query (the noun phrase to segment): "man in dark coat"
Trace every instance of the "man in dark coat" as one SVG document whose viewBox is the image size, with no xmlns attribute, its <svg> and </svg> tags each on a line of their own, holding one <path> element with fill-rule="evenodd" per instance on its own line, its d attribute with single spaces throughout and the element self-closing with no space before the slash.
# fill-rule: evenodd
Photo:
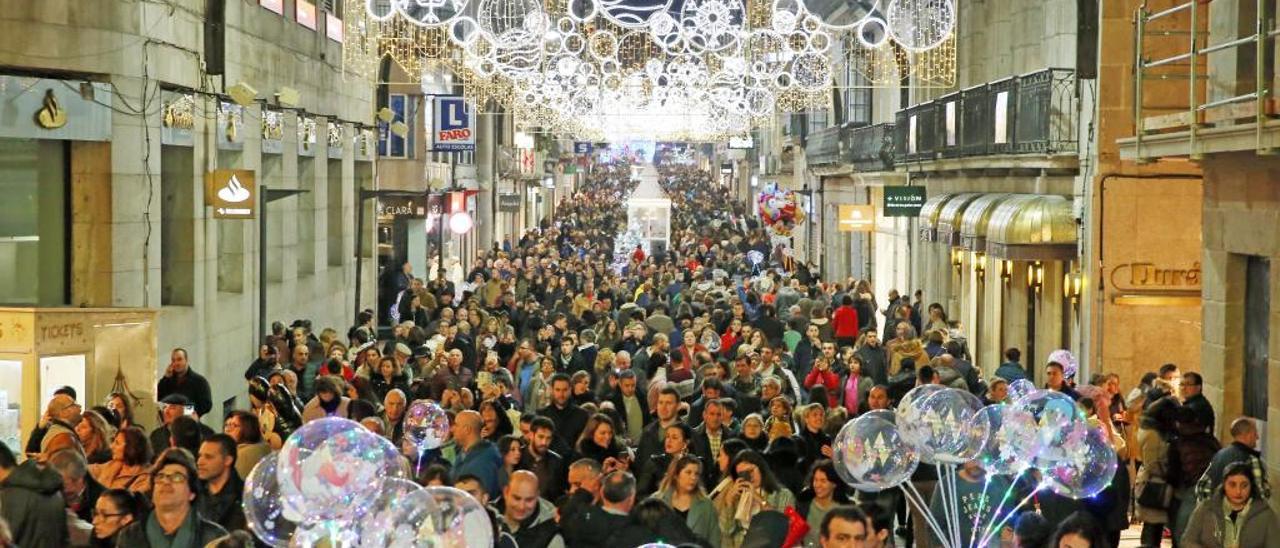
<svg viewBox="0 0 1280 548">
<path fill-rule="evenodd" d="M 212 400 L 210 386 L 208 382 L 204 377 L 190 369 L 187 351 L 181 348 L 175 348 L 171 353 L 171 362 L 163 378 L 158 382 L 157 391 L 157 398 L 162 399 L 171 394 L 181 394 L 191 401 L 197 414 L 202 417 L 206 415 L 212 410 Z"/>
<path fill-rule="evenodd" d="M 200 481 L 196 504 L 199 514 L 229 530 L 245 529 L 247 525 L 242 505 L 243 483 L 236 470 L 237 444 L 229 435 L 219 433 L 207 439 L 201 444 L 197 458 L 197 470 Z"/>
<path fill-rule="evenodd" d="M 601 504 L 576 515 L 575 519 L 565 520 L 564 527 L 565 542 L 568 548 L 581 548 L 606 547 L 608 539 L 613 533 L 622 529 L 629 521 L 629 513 L 635 504 L 636 494 L 636 478 L 627 471 L 614 471 L 603 477 L 601 492 Z"/>
<path fill-rule="evenodd" d="M 24 548 L 59 548 L 70 545 L 66 520 L 66 508 L 62 493 L 62 477 L 56 470 L 40 468 L 34 459 L 30 459 L 19 465 L 7 445 L 0 443 L 0 514 L 8 524 L 15 544 Z"/>
<path fill-rule="evenodd" d="M 571 402 L 571 386 L 570 379 L 565 373 L 557 373 L 552 376 L 550 383 L 551 393 L 551 404 L 538 411 L 539 415 L 549 418 L 555 424 L 556 442 L 553 448 L 562 455 L 568 455 L 573 449 L 589 418 L 588 413 Z"/>
<path fill-rule="evenodd" d="M 1253 483 L 1258 492 L 1255 495 L 1264 500 L 1270 499 L 1271 487 L 1266 476 L 1266 468 L 1261 459 L 1261 453 L 1256 449 L 1259 439 L 1258 427 L 1252 418 L 1240 417 L 1231 423 L 1230 432 L 1233 439 L 1232 443 L 1218 451 L 1210 462 L 1209 466 L 1196 485 L 1196 499 L 1202 501 L 1211 498 L 1222 484 L 1224 471 L 1231 465 L 1239 462 L 1248 463 L 1254 475 Z"/>
<path fill-rule="evenodd" d="M 1187 372 L 1182 375 L 1182 381 L 1179 386 L 1180 393 L 1183 401 L 1183 406 L 1192 410 L 1196 418 L 1196 422 L 1206 428 L 1209 433 L 1213 433 L 1216 423 L 1216 417 L 1211 404 L 1203 394 L 1203 378 L 1199 373 Z"/>
<path fill-rule="evenodd" d="M 48 459 L 47 466 L 60 474 L 63 482 L 63 497 L 68 509 L 86 523 L 92 523 L 92 517 L 99 496 L 105 491 L 104 487 L 89 474 L 85 457 L 75 447 L 55 451 Z"/>
</svg>

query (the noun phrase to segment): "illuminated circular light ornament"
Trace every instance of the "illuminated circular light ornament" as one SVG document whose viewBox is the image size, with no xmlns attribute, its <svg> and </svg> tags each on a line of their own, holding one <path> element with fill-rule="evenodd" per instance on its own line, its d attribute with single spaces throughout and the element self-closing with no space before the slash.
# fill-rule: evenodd
<svg viewBox="0 0 1280 548">
<path fill-rule="evenodd" d="M 452 215 L 449 220 L 449 227 L 452 232 L 459 235 L 467 233 L 473 228 L 474 224 L 472 217 L 468 212 L 460 212 Z"/>
<path fill-rule="evenodd" d="M 843 31 L 856 30 L 868 19 L 872 17 L 880 9 L 881 0 L 848 0 L 844 2 L 826 3 L 831 7 L 821 6 L 816 10 L 809 10 L 819 26 L 836 31 Z"/>
<path fill-rule="evenodd" d="M 568 16 L 578 23 L 584 23 L 594 18 L 597 14 L 599 10 L 596 0 L 569 0 L 566 11 Z"/>
<path fill-rule="evenodd" d="M 940 45 L 951 35 L 956 23 L 956 10 L 952 0 L 891 0 L 886 13 L 887 28 L 893 39 L 908 50 L 918 52 L 930 50 Z"/>
<path fill-rule="evenodd" d="M 742 3 L 738 0 L 685 0 L 681 10 L 681 26 L 690 46 L 698 50 L 714 52 L 723 50 L 737 43 L 744 16 Z"/>
<path fill-rule="evenodd" d="M 413 24 L 426 27 L 435 27 L 447 24 L 462 14 L 467 6 L 469 0 L 392 0 L 401 16 Z"/>
<path fill-rule="evenodd" d="M 536 0 L 482 0 L 478 7 L 477 20 L 481 28 L 496 37 L 501 37 L 505 40 L 506 35 L 511 31 L 523 30 L 527 20 L 530 15 L 542 13 L 542 5 Z"/>
<path fill-rule="evenodd" d="M 651 16 L 656 13 L 669 10 L 673 0 L 597 0 L 600 14 L 610 21 L 624 28 L 633 29 L 641 29 L 646 27 Z"/>
<path fill-rule="evenodd" d="M 859 26 L 857 32 L 857 38 L 860 44 L 867 48 L 872 49 L 878 48 L 882 46 L 887 42 L 889 38 L 886 21 L 877 17 L 872 17 L 864 20 Z"/>
<path fill-rule="evenodd" d="M 465 47 L 473 42 L 478 38 L 480 29 L 478 23 L 470 17 L 462 16 L 454 19 L 450 22 L 448 36 L 451 41 L 457 45 Z"/>
<path fill-rule="evenodd" d="M 793 85 L 801 90 L 812 91 L 825 87 L 830 79 L 831 75 L 831 68 L 826 56 L 819 53 L 806 53 L 797 57 L 792 65 L 791 72 Z"/>
</svg>

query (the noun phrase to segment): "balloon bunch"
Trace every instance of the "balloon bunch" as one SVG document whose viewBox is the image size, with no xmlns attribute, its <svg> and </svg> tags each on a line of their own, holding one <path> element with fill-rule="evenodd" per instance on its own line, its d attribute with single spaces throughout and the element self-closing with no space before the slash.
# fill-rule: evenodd
<svg viewBox="0 0 1280 548">
<path fill-rule="evenodd" d="M 390 441 L 365 429 L 358 422 L 332 417 L 310 421 L 292 434 L 278 454 L 258 462 L 244 484 L 243 503 L 248 527 L 262 542 L 273 547 L 310 547 L 322 544 L 365 548 L 485 546 L 492 543 L 492 527 L 486 510 L 465 492 L 445 487 L 424 488 L 409 480 L 407 464 Z"/>
<path fill-rule="evenodd" d="M 935 385 L 920 385 L 906 394 L 895 411 L 881 410 L 869 412 L 846 424 L 834 440 L 834 460 L 841 479 L 856 489 L 871 492 L 900 487 L 911 505 L 918 510 L 945 548 L 986 547 L 1018 509 L 1044 488 L 1062 496 L 1078 499 L 1095 496 L 1111 483 L 1117 464 L 1116 454 L 1102 428 L 1091 427 L 1083 411 L 1068 395 L 1035 388 L 1028 380 L 1013 382 L 1008 392 L 1011 403 L 982 406 L 980 400 L 967 391 Z M 962 516 L 957 491 L 957 466 L 973 462 L 985 470 L 982 505 L 994 476 L 1006 476 L 1011 482 L 992 512 L 980 506 L 974 516 Z M 909 480 L 921 463 L 938 466 L 938 494 L 942 516 L 935 515 Z M 1035 484 L 1030 494 L 1006 511 L 1005 507 L 1014 493 L 1017 478 L 1025 478 Z M 971 538 L 962 538 L 961 519 L 973 519 Z"/>
<path fill-rule="evenodd" d="M 790 224 L 803 222 L 805 215 L 804 211 L 799 206 L 799 199 L 794 191 L 775 189 L 762 190 L 757 199 L 757 210 L 760 217 L 765 224 L 772 226 L 779 223 Z"/>
</svg>

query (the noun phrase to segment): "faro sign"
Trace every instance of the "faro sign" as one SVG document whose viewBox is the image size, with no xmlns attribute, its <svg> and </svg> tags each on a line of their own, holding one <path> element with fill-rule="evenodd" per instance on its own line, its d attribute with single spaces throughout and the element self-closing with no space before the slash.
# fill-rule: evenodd
<svg viewBox="0 0 1280 548">
<path fill-rule="evenodd" d="M 433 125 L 431 151 L 475 151 L 475 136 L 472 112 L 462 96 L 438 95 L 432 97 L 433 105 Z"/>
</svg>

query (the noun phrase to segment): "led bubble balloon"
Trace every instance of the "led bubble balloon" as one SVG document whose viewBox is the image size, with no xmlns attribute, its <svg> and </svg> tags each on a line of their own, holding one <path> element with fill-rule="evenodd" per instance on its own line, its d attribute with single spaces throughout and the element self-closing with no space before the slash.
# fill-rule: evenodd
<svg viewBox="0 0 1280 548">
<path fill-rule="evenodd" d="M 384 478 L 407 477 L 405 462 L 390 441 L 369 431 L 356 422 L 341 418 L 328 417 L 309 422 L 293 433 L 278 454 L 278 475 L 285 509 L 302 517 L 304 521 L 343 521 L 362 514 L 375 499 Z"/>
<path fill-rule="evenodd" d="M 862 414 L 861 416 L 867 416 L 879 418 L 896 425 L 897 417 L 893 411 L 885 409 L 881 409 L 877 410 L 870 410 Z"/>
<path fill-rule="evenodd" d="M 899 403 L 896 411 L 900 419 L 904 421 L 914 421 L 919 419 L 917 408 L 918 403 L 934 393 L 943 389 L 941 385 L 928 384 L 926 385 L 919 385 L 913 388 L 905 394 Z"/>
<path fill-rule="evenodd" d="M 431 498 L 436 510 L 436 515 L 434 523 L 435 543 L 429 546 L 436 548 L 464 548 L 493 545 L 493 525 L 485 508 L 466 492 L 455 488 L 439 486 L 426 488 L 426 492 Z"/>
<path fill-rule="evenodd" d="M 289 540 L 302 516 L 286 512 L 277 478 L 278 461 L 274 458 L 264 458 L 254 467 L 244 482 L 243 503 L 247 525 L 252 532 L 263 542 L 275 548 L 283 548 L 289 545 Z"/>
<path fill-rule="evenodd" d="M 447 414 L 436 402 L 428 400 L 416 400 L 406 410 L 404 420 L 404 434 L 420 452 L 440 447 L 447 441 L 450 430 L 450 426 Z"/>
<path fill-rule="evenodd" d="M 918 401 L 914 407 L 915 419 L 903 421 L 901 429 L 903 438 L 920 452 L 920 459 L 927 463 L 961 464 L 971 459 L 976 453 L 982 441 L 969 426 L 972 418 L 982 408 L 980 400 L 967 391 L 953 388 L 943 388 Z"/>
<path fill-rule="evenodd" d="M 1004 404 L 986 406 L 972 418 L 971 427 L 983 441 L 977 450 L 976 458 L 988 473 L 999 474 L 1016 475 L 1030 467 L 1041 448 L 1039 444 L 1038 427 L 1033 416 L 1026 412 Z"/>
<path fill-rule="evenodd" d="M 1101 428 L 1081 428 L 1072 430 L 1063 442 L 1059 456 L 1051 465 L 1041 468 L 1050 489 L 1060 495 L 1077 499 L 1092 497 L 1103 491 L 1111 482 L 1116 472 L 1117 464 L 1116 454 L 1105 433 Z"/>
<path fill-rule="evenodd" d="M 899 485 L 913 474 L 919 463 L 917 451 L 905 442 L 894 424 L 875 416 L 862 416 L 846 424 L 837 435 L 833 443 L 833 458 L 838 475 L 849 485 L 864 491 L 878 491 Z"/>
<path fill-rule="evenodd" d="M 1038 442 L 1041 448 L 1033 462 L 1036 467 L 1043 469 L 1051 465 L 1060 458 L 1067 438 L 1082 435 L 1079 431 L 1088 429 L 1088 424 L 1082 410 L 1078 407 L 1072 398 L 1061 393 L 1045 390 L 1038 390 L 1018 401 L 1014 407 L 1019 410 L 1029 413 L 1035 420 L 1038 426 Z"/>
<path fill-rule="evenodd" d="M 383 482 L 381 491 L 369 511 L 360 522 L 359 548 L 424 547 L 435 546 L 436 533 L 433 528 L 438 519 L 438 513 L 433 497 L 422 487 L 411 481 L 400 479 L 393 479 Z"/>
<path fill-rule="evenodd" d="M 1008 392 L 1007 401 L 1011 403 L 1015 403 L 1027 395 L 1032 393 L 1037 390 L 1036 386 L 1030 381 L 1026 379 L 1020 379 L 1010 383 L 1008 387 Z"/>
</svg>

